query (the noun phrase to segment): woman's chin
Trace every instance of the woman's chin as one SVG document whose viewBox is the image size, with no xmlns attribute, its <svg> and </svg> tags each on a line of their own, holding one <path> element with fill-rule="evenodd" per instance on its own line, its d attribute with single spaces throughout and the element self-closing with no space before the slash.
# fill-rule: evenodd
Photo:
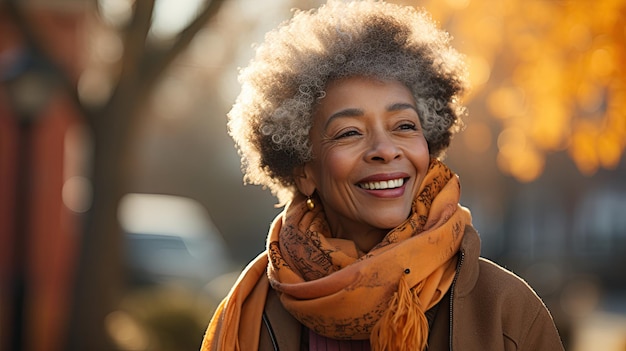
<svg viewBox="0 0 626 351">
<path fill-rule="evenodd" d="M 389 216 L 377 216 L 377 218 L 370 218 L 368 222 L 372 227 L 383 230 L 390 230 L 395 228 L 399 226 L 406 221 L 408 216 L 403 217 L 396 214 L 398 213 L 394 213 Z"/>
</svg>

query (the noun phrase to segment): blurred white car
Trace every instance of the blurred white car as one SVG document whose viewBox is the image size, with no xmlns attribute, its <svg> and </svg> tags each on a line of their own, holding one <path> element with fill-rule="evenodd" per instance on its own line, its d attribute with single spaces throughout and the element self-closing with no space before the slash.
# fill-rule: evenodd
<svg viewBox="0 0 626 351">
<path fill-rule="evenodd" d="M 118 208 L 118 218 L 125 235 L 126 265 L 129 281 L 132 286 L 147 285 L 176 284 L 200 290 L 211 280 L 232 270 L 233 263 L 223 238 L 214 225 L 206 209 L 198 202 L 190 198 L 168 195 L 131 193 L 123 197 Z"/>
</svg>

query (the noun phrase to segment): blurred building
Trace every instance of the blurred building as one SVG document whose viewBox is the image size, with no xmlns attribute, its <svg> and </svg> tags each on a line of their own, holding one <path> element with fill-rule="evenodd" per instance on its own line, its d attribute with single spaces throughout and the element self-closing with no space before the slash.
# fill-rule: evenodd
<svg viewBox="0 0 626 351">
<path fill-rule="evenodd" d="M 72 208 L 79 183 L 75 181 L 81 168 L 74 149 L 78 144 L 71 131 L 81 122 L 72 100 L 56 85 L 55 70 L 62 69 L 75 78 L 81 67 L 81 29 L 85 14 L 82 7 L 71 6 L 52 11 L 45 7 L 34 7 L 25 14 L 29 23 L 37 23 L 37 28 L 32 28 L 3 2 L 0 7 L 0 74 L 2 81 L 0 88 L 0 287 L 0 350 L 60 350 L 66 331 L 78 242 L 78 215 Z M 45 52 L 60 67 L 54 67 L 42 56 Z M 34 36 L 39 46 L 30 46 Z"/>
</svg>

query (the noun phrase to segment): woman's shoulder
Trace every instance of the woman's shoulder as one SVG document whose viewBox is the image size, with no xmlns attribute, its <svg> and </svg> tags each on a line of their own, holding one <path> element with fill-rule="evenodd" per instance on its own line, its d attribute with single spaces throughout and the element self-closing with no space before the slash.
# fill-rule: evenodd
<svg viewBox="0 0 626 351">
<path fill-rule="evenodd" d="M 491 309 L 498 311 L 504 324 L 510 323 L 512 325 L 534 323 L 544 319 L 541 323 L 551 320 L 550 314 L 544 302 L 531 286 L 522 278 L 513 272 L 501 266 L 494 262 L 484 258 L 479 258 L 479 275 L 475 286 L 471 294 L 474 298 L 488 303 Z"/>
<path fill-rule="evenodd" d="M 467 226 L 462 250 L 465 263 L 461 267 L 458 282 L 458 296 L 472 295 L 482 298 L 487 297 L 492 298 L 494 302 L 499 299 L 520 299 L 541 301 L 531 286 L 521 277 L 510 270 L 486 258 L 480 256 L 480 241 L 479 236 L 475 229 L 471 226 Z"/>
<path fill-rule="evenodd" d="M 479 258 L 478 263 L 478 275 L 474 288 L 457 302 L 466 307 L 468 311 L 474 311 L 464 318 L 472 319 L 477 323 L 476 318 L 492 326 L 496 320 L 499 326 L 496 331 L 502 333 L 504 339 L 517 345 L 516 349 L 533 350 L 563 350 L 559 335 L 549 311 L 543 301 L 527 282 L 513 272 L 485 258 Z M 464 319 L 463 313 L 455 318 Z"/>
<path fill-rule="evenodd" d="M 473 264 L 466 264 L 464 272 L 472 279 L 463 279 L 463 283 L 453 290 L 453 303 L 451 310 L 453 329 L 452 341 L 455 349 L 474 350 L 563 350 L 559 335 L 548 310 L 534 290 L 520 277 L 509 270 L 487 259 L 480 258 Z"/>
<path fill-rule="evenodd" d="M 535 300 L 540 303 L 540 298 L 531 286 L 521 277 L 512 271 L 488 259 L 481 257 L 479 260 L 479 270 L 478 279 L 476 283 L 475 289 L 479 289 L 484 291 L 484 293 L 493 294 L 504 297 L 510 301 L 510 299 Z"/>
</svg>

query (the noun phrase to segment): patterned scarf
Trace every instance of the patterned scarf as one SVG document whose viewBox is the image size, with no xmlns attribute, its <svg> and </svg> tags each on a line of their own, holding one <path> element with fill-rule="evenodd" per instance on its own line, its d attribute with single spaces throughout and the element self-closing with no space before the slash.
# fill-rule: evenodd
<svg viewBox="0 0 626 351">
<path fill-rule="evenodd" d="M 442 163 L 433 159 L 413 205 L 409 218 L 399 226 L 390 231 L 380 243 L 366 254 L 359 257 L 358 251 L 353 241 L 332 238 L 321 204 L 311 211 L 307 209 L 304 197 L 298 195 L 273 222 L 268 239 L 268 250 L 246 269 L 227 298 L 222 302 L 209 326 L 203 345 L 202 350 L 233 349 L 257 350 L 258 336 L 250 340 L 251 335 L 258 334 L 267 284 L 257 285 L 266 266 L 269 283 L 278 293 L 284 308 L 305 326 L 324 336 L 337 339 L 370 339 L 373 350 L 424 350 L 427 341 L 428 325 L 424 312 L 439 302 L 449 288 L 455 275 L 458 251 L 466 225 L 472 223 L 469 211 L 459 205 L 460 187 L 457 177 Z"/>
</svg>

